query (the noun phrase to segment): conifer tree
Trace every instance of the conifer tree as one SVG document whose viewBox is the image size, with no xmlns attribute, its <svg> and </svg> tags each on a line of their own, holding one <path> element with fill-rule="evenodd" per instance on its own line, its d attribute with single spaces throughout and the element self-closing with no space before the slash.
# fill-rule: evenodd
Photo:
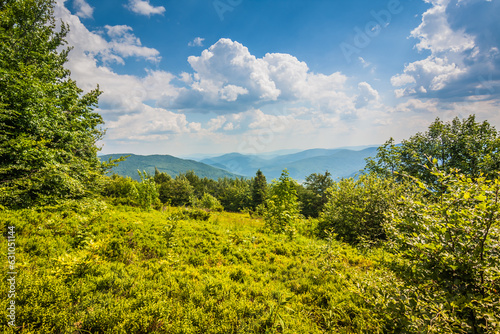
<svg viewBox="0 0 500 334">
<path fill-rule="evenodd" d="M 265 202 L 267 190 L 267 183 L 266 178 L 260 169 L 257 172 L 252 184 L 252 206 L 255 211 L 256 207 Z"/>
</svg>

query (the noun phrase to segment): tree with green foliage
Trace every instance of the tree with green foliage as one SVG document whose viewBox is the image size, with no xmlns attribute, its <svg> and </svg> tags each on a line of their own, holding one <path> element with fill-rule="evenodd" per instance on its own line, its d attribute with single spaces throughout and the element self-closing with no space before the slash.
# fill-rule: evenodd
<svg viewBox="0 0 500 334">
<path fill-rule="evenodd" d="M 239 212 L 246 208 L 250 207 L 251 203 L 251 194 L 250 185 L 249 181 L 242 178 L 231 179 L 227 178 L 223 178 L 218 180 L 218 187 L 217 196 L 216 196 L 226 211 L 235 212 Z"/>
<path fill-rule="evenodd" d="M 266 201 L 266 209 L 264 217 L 266 225 L 271 231 L 278 233 L 287 233 L 291 238 L 295 233 L 295 222 L 299 217 L 299 211 L 300 213 L 298 198 L 296 190 L 296 183 L 289 175 L 287 170 L 285 169 L 278 180 L 273 180 L 270 189 L 269 195 Z"/>
<path fill-rule="evenodd" d="M 392 137 L 382 145 L 377 148 L 377 154 L 375 158 L 367 158 L 366 161 L 367 163 L 365 169 L 369 172 L 384 177 L 398 178 L 401 177 L 397 172 L 401 170 L 401 164 L 400 150 L 401 150 L 400 146 L 395 144 L 395 141 Z"/>
<path fill-rule="evenodd" d="M 185 206 L 190 204 L 192 196 L 194 195 L 194 191 L 193 187 L 187 178 L 178 175 L 176 178 L 169 181 L 161 184 L 159 188 L 159 198 L 162 203 L 167 203 L 174 206 Z"/>
<path fill-rule="evenodd" d="M 181 173 L 177 176 L 186 178 L 189 182 L 193 188 L 194 194 L 199 200 L 206 193 L 213 195 L 215 195 L 217 188 L 217 183 L 215 180 L 205 177 L 201 178 L 192 170 L 190 170 L 185 173 Z"/>
<path fill-rule="evenodd" d="M 334 183 L 330 173 L 326 170 L 325 174 L 320 174 L 314 173 L 306 177 L 304 184 L 305 187 L 299 187 L 298 192 L 299 200 L 302 204 L 301 213 L 308 217 L 318 217 L 328 200 L 327 191 Z"/>
<path fill-rule="evenodd" d="M 395 183 L 391 180 L 386 178 L 380 178 L 373 174 L 359 176 L 357 179 L 351 178 L 343 179 L 335 183 L 328 190 L 328 201 L 320 217 L 318 228 L 318 233 L 320 237 L 326 237 L 329 231 L 336 234 L 339 239 L 351 244 L 357 244 L 364 241 L 375 242 L 386 239 L 384 225 L 388 219 L 387 215 L 395 204 L 400 195 L 403 188 L 400 184 Z"/>
<path fill-rule="evenodd" d="M 172 179 L 170 175 L 164 172 L 160 172 L 157 167 L 155 167 L 155 171 L 154 180 L 155 182 L 158 186 L 162 184 L 162 183 L 166 183 L 168 182 Z"/>
<path fill-rule="evenodd" d="M 149 175 L 145 170 L 141 173 L 138 169 L 138 172 L 141 182 L 137 184 L 138 200 L 139 205 L 142 209 L 149 210 L 160 205 L 159 194 L 155 181 L 153 176 Z"/>
<path fill-rule="evenodd" d="M 500 201 L 500 180 L 480 176 L 474 179 L 455 170 L 444 172 L 433 166 L 428 170 L 436 179 L 442 191 L 437 193 L 427 184 L 416 178 L 412 178 L 413 182 L 420 187 L 426 196 L 407 195 L 392 210 L 393 220 L 385 225 L 389 241 L 389 247 L 398 259 L 402 260 L 399 272 L 405 280 L 406 288 L 400 301 L 401 320 L 413 324 L 410 333 L 500 333 L 500 225 L 499 221 Z"/>
<path fill-rule="evenodd" d="M 98 149 L 95 144 L 105 133 L 100 127 L 103 123 L 101 116 L 94 111 L 101 92 L 97 89 L 85 94 L 69 76 L 70 72 L 64 67 L 70 48 L 64 48 L 68 27 L 63 22 L 57 32 L 53 11 L 53 0 L 29 0 L 7 1 L 0 1 L 0 188 L 0 205 L 11 207 L 26 207 L 36 205 L 54 204 L 70 199 L 78 199 L 90 196 L 96 193 L 101 183 L 103 171 L 103 166 L 97 157 Z"/>
<path fill-rule="evenodd" d="M 395 172 L 416 177 L 427 183 L 437 178 L 429 172 L 432 160 L 436 159 L 440 170 L 447 171 L 458 169 L 463 173 L 474 178 L 480 177 L 482 173 L 490 177 L 496 177 L 496 172 L 500 170 L 500 137 L 496 129 L 486 121 L 480 123 L 476 121 L 475 116 L 471 115 L 466 119 L 460 120 L 458 117 L 446 124 L 437 118 L 425 133 L 418 133 L 407 140 L 403 140 L 400 146 L 395 145 L 392 138 L 378 149 L 377 157 L 367 160 L 366 170 L 387 176 Z"/>
<path fill-rule="evenodd" d="M 260 169 L 256 172 L 256 176 L 253 178 L 252 183 L 252 209 L 254 210 L 260 205 L 264 203 L 265 203 L 267 192 L 267 183 L 266 178 L 261 170 Z"/>
<path fill-rule="evenodd" d="M 183 174 L 182 173 L 182 177 L 186 178 L 190 183 L 193 188 L 195 196 L 199 198 L 204 194 L 204 191 L 202 183 L 200 177 L 192 170 L 190 170 Z"/>
</svg>

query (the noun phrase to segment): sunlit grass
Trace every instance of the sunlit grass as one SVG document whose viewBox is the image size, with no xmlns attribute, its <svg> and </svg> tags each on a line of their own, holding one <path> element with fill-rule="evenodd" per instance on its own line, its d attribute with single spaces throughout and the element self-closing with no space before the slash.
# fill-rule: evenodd
<svg viewBox="0 0 500 334">
<path fill-rule="evenodd" d="M 96 210 L 91 206 L 87 208 L 38 211 L 0 212 L 4 230 L 10 224 L 15 225 L 18 233 L 17 325 L 25 327 L 19 332 L 130 333 L 327 333 L 382 333 L 386 320 L 382 317 L 383 310 L 376 307 L 379 299 L 377 287 L 389 286 L 391 278 L 375 260 L 362 255 L 357 250 L 336 241 L 322 241 L 300 235 L 290 242 L 286 236 L 266 233 L 263 220 L 239 213 L 213 212 L 207 221 L 191 219 L 186 209 L 167 207 L 160 211 L 145 212 L 131 207 L 112 207 Z M 5 296 L 7 287 L 3 279 L 0 292 Z M 0 306 L 5 309 L 7 303 L 3 298 Z M 1 251 L 5 254 L 5 243 Z"/>
</svg>

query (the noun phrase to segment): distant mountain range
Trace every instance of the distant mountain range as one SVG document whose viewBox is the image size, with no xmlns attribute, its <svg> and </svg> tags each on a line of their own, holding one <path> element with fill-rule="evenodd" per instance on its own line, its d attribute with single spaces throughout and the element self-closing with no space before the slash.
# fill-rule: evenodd
<svg viewBox="0 0 500 334">
<path fill-rule="evenodd" d="M 300 182 L 304 181 L 305 177 L 313 173 L 323 173 L 327 170 L 331 173 L 333 178 L 349 177 L 353 176 L 366 166 L 365 158 L 376 156 L 376 147 L 369 147 L 360 150 L 343 148 L 335 149 L 312 149 L 288 154 L 284 151 L 254 155 L 245 155 L 237 153 L 232 153 L 204 158 L 208 155 L 200 156 L 200 161 L 177 158 L 169 155 L 156 155 L 144 156 L 131 154 L 129 158 L 112 169 L 113 173 L 138 179 L 137 170 L 145 170 L 149 173 L 154 173 L 155 166 L 161 171 L 173 176 L 192 170 L 199 176 L 214 179 L 225 177 L 233 178 L 238 177 L 253 177 L 259 168 L 269 181 L 279 177 L 283 169 L 288 169 L 290 176 Z M 116 158 L 125 154 L 100 155 L 101 160 L 107 160 L 111 157 Z"/>
<path fill-rule="evenodd" d="M 221 169 L 199 162 L 191 160 L 177 158 L 169 155 L 150 155 L 146 156 L 131 154 L 112 154 L 99 156 L 102 161 L 107 161 L 109 158 L 116 159 L 122 156 L 130 155 L 126 160 L 119 163 L 118 166 L 112 168 L 111 173 L 115 173 L 119 175 L 132 177 L 131 178 L 139 181 L 138 170 L 147 172 L 154 175 L 155 167 L 161 172 L 165 172 L 174 177 L 180 173 L 184 173 L 191 170 L 195 172 L 195 174 L 202 178 L 205 177 L 212 179 L 216 179 L 226 177 L 232 178 L 241 177 L 241 175 L 237 175 L 225 170 Z"/>
<path fill-rule="evenodd" d="M 258 168 L 262 171 L 268 180 L 279 178 L 283 169 L 287 168 L 291 177 L 299 181 L 305 180 L 305 177 L 313 173 L 323 173 L 327 170 L 331 173 L 333 178 L 348 177 L 353 176 L 365 167 L 366 163 L 365 159 L 376 155 L 376 147 L 370 147 L 361 150 L 341 149 L 315 149 L 307 150 L 296 153 L 282 155 L 270 158 L 268 156 L 256 155 L 244 155 L 237 153 L 232 153 L 201 160 L 200 162 L 241 175 L 250 176 L 254 176 Z"/>
</svg>

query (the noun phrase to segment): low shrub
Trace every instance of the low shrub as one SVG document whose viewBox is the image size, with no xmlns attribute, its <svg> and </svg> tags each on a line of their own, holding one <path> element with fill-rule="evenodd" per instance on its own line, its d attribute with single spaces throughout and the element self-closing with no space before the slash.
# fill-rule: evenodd
<svg viewBox="0 0 500 334">
<path fill-rule="evenodd" d="M 399 184 L 393 183 L 391 179 L 380 178 L 373 175 L 360 175 L 358 179 L 353 178 L 343 179 L 335 183 L 332 187 L 328 189 L 328 201 L 319 219 L 317 234 L 324 239 L 330 231 L 336 234 L 339 239 L 351 244 L 357 244 L 363 241 L 378 241 L 383 240 L 387 237 L 383 226 L 388 220 L 387 215 L 396 202 L 403 190 L 403 186 Z"/>
<path fill-rule="evenodd" d="M 202 197 L 203 198 L 197 199 L 194 195 L 191 199 L 191 206 L 195 208 L 204 209 L 206 209 L 212 211 L 219 211 L 217 212 L 223 211 L 223 207 L 217 198 L 207 193 L 204 193 Z"/>
</svg>

